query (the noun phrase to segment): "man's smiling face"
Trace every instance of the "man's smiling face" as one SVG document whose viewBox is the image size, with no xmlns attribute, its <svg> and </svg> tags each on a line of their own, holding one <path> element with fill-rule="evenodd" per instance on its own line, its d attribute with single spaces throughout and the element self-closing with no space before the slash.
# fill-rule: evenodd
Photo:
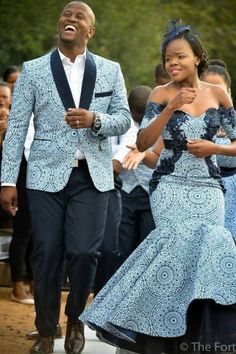
<svg viewBox="0 0 236 354">
<path fill-rule="evenodd" d="M 62 44 L 81 47 L 86 47 L 88 41 L 93 35 L 95 31 L 94 24 L 94 15 L 92 11 L 86 4 L 78 2 L 70 2 L 64 9 L 59 20 L 58 24 L 59 40 Z"/>
</svg>

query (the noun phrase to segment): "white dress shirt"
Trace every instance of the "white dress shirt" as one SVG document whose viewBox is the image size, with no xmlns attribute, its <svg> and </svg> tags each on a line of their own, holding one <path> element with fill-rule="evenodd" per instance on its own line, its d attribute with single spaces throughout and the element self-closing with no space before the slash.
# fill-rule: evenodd
<svg viewBox="0 0 236 354">
<path fill-rule="evenodd" d="M 27 161 L 28 161 L 30 150 L 31 145 L 34 139 L 34 132 L 35 134 L 34 126 L 34 122 L 33 120 L 34 116 L 33 113 L 30 119 L 29 125 L 26 137 L 24 147 L 24 154 Z"/>
<path fill-rule="evenodd" d="M 65 71 L 70 88 L 72 95 L 76 108 L 80 107 L 79 106 L 81 94 L 83 78 L 84 74 L 86 57 L 86 52 L 85 50 L 83 54 L 77 56 L 74 62 L 71 62 L 69 58 L 67 57 L 58 49 L 59 54 Z M 83 159 L 85 158 L 84 154 L 81 149 L 78 148 L 76 152 L 75 153 L 75 159 Z"/>
<path fill-rule="evenodd" d="M 130 150 L 127 146 L 128 145 L 132 145 L 136 143 L 137 135 L 139 128 L 137 124 L 135 123 L 133 119 L 131 119 L 131 125 L 130 127 L 124 135 L 111 137 L 110 136 L 112 148 L 112 159 L 120 161 L 123 165 L 123 160 Z"/>
</svg>

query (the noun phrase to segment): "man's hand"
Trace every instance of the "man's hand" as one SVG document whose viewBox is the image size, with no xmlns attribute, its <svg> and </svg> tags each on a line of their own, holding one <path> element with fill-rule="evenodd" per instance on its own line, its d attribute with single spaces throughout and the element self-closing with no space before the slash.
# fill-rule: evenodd
<svg viewBox="0 0 236 354">
<path fill-rule="evenodd" d="M 120 161 L 114 159 L 113 161 L 112 159 L 113 169 L 113 170 L 115 177 L 118 177 L 120 173 L 122 170 L 122 165 Z"/>
<path fill-rule="evenodd" d="M 70 127 L 74 129 L 88 128 L 92 126 L 93 122 L 93 113 L 84 109 L 70 108 L 69 108 L 65 115 L 65 120 Z"/>
<path fill-rule="evenodd" d="M 210 156 L 214 154 L 217 154 L 217 145 L 214 143 L 210 141 L 206 140 L 188 140 L 187 146 L 189 153 L 190 153 L 197 157 L 204 158 Z"/>
<path fill-rule="evenodd" d="M 123 163 L 123 167 L 128 170 L 135 169 L 136 169 L 141 162 L 142 162 L 146 155 L 146 153 L 145 152 L 141 152 L 138 150 L 136 145 L 128 145 L 126 146 L 132 150 L 125 156 Z"/>
<path fill-rule="evenodd" d="M 15 216 L 18 209 L 17 188 L 16 190 L 16 187 L 10 186 L 4 186 L 2 187 L 1 188 L 1 204 L 3 208 L 13 216 Z"/>
</svg>

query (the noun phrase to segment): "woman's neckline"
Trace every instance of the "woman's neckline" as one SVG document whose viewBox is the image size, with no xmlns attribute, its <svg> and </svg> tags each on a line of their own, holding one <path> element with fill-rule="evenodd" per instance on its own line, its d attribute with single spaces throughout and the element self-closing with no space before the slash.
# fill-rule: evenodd
<svg viewBox="0 0 236 354">
<path fill-rule="evenodd" d="M 178 109 L 173 112 L 180 112 L 189 116 L 194 119 L 199 119 L 206 115 L 209 111 L 218 111 L 220 107 L 210 107 L 205 110 L 205 111 L 198 115 L 194 115 L 188 112 L 181 110 Z"/>
<path fill-rule="evenodd" d="M 220 106 L 216 107 L 210 107 L 205 110 L 205 111 L 198 115 L 194 115 L 189 112 L 183 110 L 177 109 L 172 113 L 179 112 L 180 112 L 189 116 L 194 119 L 198 119 L 199 117 L 199 119 L 207 114 L 208 112 L 213 110 L 214 111 L 218 111 L 220 108 Z M 162 104 L 151 101 L 148 102 L 151 103 L 162 106 L 163 107 L 167 106 L 165 105 L 167 104 Z"/>
</svg>

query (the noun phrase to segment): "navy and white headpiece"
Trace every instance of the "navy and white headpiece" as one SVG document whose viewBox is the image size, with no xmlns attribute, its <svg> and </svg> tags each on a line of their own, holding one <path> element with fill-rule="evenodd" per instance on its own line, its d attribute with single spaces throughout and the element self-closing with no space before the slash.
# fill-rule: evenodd
<svg viewBox="0 0 236 354">
<path fill-rule="evenodd" d="M 170 41 L 174 39 L 175 38 L 177 38 L 182 34 L 191 30 L 191 26 L 187 25 L 180 25 L 178 24 L 182 21 L 180 20 L 172 20 L 170 21 L 169 21 L 167 30 L 164 41 L 163 42 L 161 46 L 161 52 L 166 49 L 166 47 Z"/>
</svg>

